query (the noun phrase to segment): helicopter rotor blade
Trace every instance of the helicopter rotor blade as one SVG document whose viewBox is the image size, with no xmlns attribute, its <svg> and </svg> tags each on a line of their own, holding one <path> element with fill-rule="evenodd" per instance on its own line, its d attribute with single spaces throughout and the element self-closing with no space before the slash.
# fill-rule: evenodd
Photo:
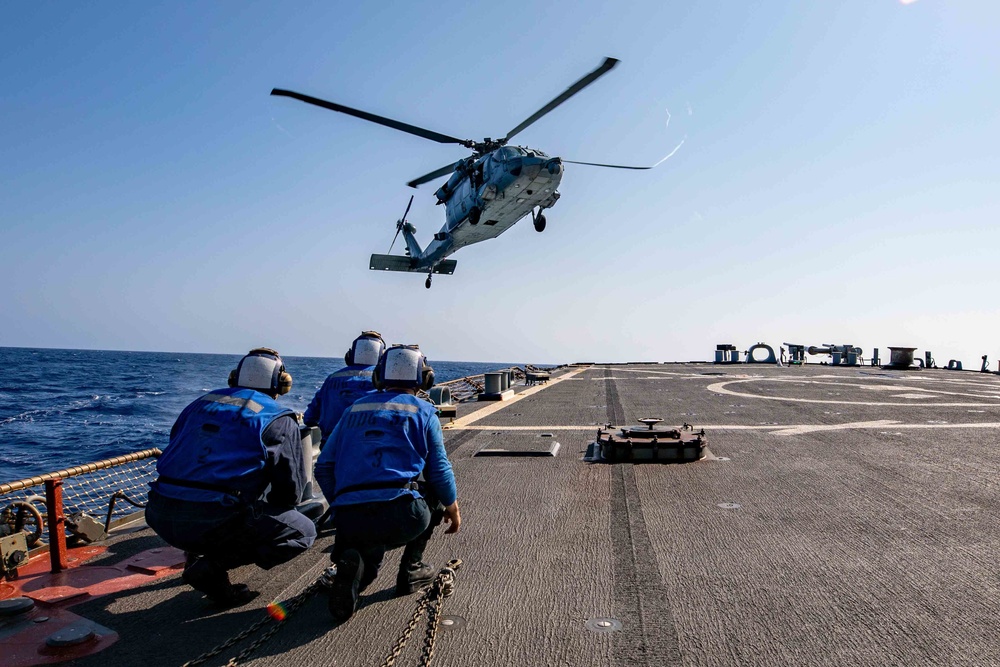
<svg viewBox="0 0 1000 667">
<path fill-rule="evenodd" d="M 606 57 L 602 64 L 596 69 L 583 77 L 571 86 L 508 133 L 504 140 L 506 142 L 587 86 L 612 69 L 619 62 L 616 58 Z"/>
<path fill-rule="evenodd" d="M 391 254 L 391 251 L 398 236 L 406 221 L 406 217 L 409 211 L 413 201 L 414 197 L 412 194 L 411 196 L 403 216 L 397 223 L 396 230 L 396 234 L 395 234 L 387 254 Z"/>
<path fill-rule="evenodd" d="M 457 144 L 470 147 L 471 142 L 446 135 L 430 130 L 341 105 L 306 95 L 286 90 L 276 88 L 271 91 L 271 95 L 288 97 L 327 109 L 343 113 L 424 138 L 444 144 Z"/>
<path fill-rule="evenodd" d="M 561 159 L 562 162 L 576 164 L 599 167 L 610 168 L 636 170 L 647 170 L 652 169 L 658 165 L 644 166 L 635 166 L 617 165 L 598 163 L 576 161 L 564 159 Z"/>
<path fill-rule="evenodd" d="M 460 160 L 422 176 L 407 183 L 408 186 L 415 188 L 420 185 L 436 179 L 442 176 L 449 174 L 454 171 L 457 166 L 464 161 Z"/>
<path fill-rule="evenodd" d="M 387 254 L 391 254 L 392 249 L 394 245 L 395 241 L 398 237 L 401 228 L 402 227 L 397 225 L 397 229 L 391 244 L 387 253 Z"/>
</svg>

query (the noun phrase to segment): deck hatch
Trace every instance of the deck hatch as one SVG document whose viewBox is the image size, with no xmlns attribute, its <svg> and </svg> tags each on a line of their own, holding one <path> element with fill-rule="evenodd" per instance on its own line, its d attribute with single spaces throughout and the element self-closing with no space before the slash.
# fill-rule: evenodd
<svg viewBox="0 0 1000 667">
<path fill-rule="evenodd" d="M 483 447 L 475 453 L 474 457 L 556 457 L 561 446 L 559 442 L 552 441 L 550 442 L 543 442 L 534 447 L 530 447 L 522 445 L 514 445 L 510 447 Z"/>
<path fill-rule="evenodd" d="M 476 457 L 556 457 L 561 446 L 551 433 L 534 434 L 530 433 L 517 433 L 498 431 L 489 434 L 474 455 Z"/>
</svg>

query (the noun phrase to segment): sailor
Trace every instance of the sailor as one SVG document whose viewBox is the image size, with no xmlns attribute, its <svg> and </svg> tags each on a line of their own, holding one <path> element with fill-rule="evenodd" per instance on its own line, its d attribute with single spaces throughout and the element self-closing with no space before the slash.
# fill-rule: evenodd
<svg viewBox="0 0 1000 667">
<path fill-rule="evenodd" d="M 165 542 L 188 553 L 182 580 L 217 603 L 228 606 L 243 605 L 255 596 L 246 585 L 230 583 L 227 570 L 253 563 L 267 570 L 293 558 L 313 545 L 317 532 L 311 520 L 296 510 L 306 478 L 296 413 L 277 404 L 276 397 L 289 391 L 293 382 L 277 352 L 266 347 L 251 350 L 229 375 L 229 388 L 216 390 L 197 399 L 181 412 L 171 431 L 169 444 L 157 460 L 158 478 L 152 483 L 145 515 L 147 523 Z M 270 487 L 266 499 L 261 496 Z"/>
<path fill-rule="evenodd" d="M 453 471 L 444 448 L 442 431 L 434 405 L 415 396 L 418 389 L 428 390 L 434 382 L 433 371 L 417 346 L 393 346 L 383 353 L 373 373 L 373 383 L 380 391 L 364 396 L 350 406 L 330 436 L 318 460 L 314 475 L 335 510 L 336 539 L 331 558 L 337 565 L 336 579 L 329 596 L 329 609 L 336 620 L 344 621 L 354 613 L 359 593 L 374 580 L 387 550 L 404 546 L 395 586 L 396 595 L 410 594 L 434 579 L 434 569 L 423 561 L 424 551 L 433 531 L 443 518 L 450 524 L 446 533 L 457 533 L 461 522 Z M 426 480 L 423 492 L 417 482 L 422 473 Z"/>
<path fill-rule="evenodd" d="M 345 410 L 356 400 L 365 394 L 374 391 L 371 379 L 373 370 L 386 346 L 380 334 L 374 331 L 364 331 L 354 341 L 344 357 L 347 366 L 329 375 L 315 395 L 304 413 L 303 419 L 305 426 L 318 426 L 322 432 L 321 447 L 324 444 Z"/>
</svg>

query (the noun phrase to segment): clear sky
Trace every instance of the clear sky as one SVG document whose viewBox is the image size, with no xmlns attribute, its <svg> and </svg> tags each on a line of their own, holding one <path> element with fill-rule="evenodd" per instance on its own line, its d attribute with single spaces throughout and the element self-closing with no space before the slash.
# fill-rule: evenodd
<svg viewBox="0 0 1000 667">
<path fill-rule="evenodd" d="M 1000 359 L 1000 199 L 1000 3 L 989 0 L 845 0 L 837 2 L 488 2 L 271 2 L 3 3 L 0 8 L 0 264 L 2 268 L 0 345 L 236 353 L 264 343 L 289 355 L 340 356 L 361 329 L 378 328 L 390 342 L 419 343 L 432 359 L 543 362 L 712 359 L 716 343 L 851 343 L 862 347 L 913 346 L 977 367 L 981 354 Z M 499 238 L 461 250 L 455 276 L 438 276 L 428 291 L 420 274 L 369 272 L 368 255 L 386 252 L 411 191 L 405 182 L 468 153 L 268 93 L 274 87 L 293 89 L 462 138 L 500 137 L 607 56 L 622 60 L 615 70 L 522 133 L 515 142 L 574 160 L 652 165 L 683 141 L 676 154 L 653 171 L 631 172 L 568 165 L 544 234 L 524 220 Z M 444 220 L 430 184 L 419 189 L 409 217 L 425 245 Z"/>
</svg>

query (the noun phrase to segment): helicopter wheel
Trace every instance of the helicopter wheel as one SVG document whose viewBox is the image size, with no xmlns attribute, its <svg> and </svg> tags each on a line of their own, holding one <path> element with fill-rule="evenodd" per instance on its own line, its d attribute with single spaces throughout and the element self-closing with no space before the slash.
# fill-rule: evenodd
<svg viewBox="0 0 1000 667">
<path fill-rule="evenodd" d="M 429 289 L 431 288 L 432 280 L 432 276 L 430 275 L 429 274 L 425 282 L 425 288 Z"/>
<path fill-rule="evenodd" d="M 539 213 L 534 220 L 534 227 L 537 232 L 541 232 L 544 231 L 546 224 L 546 219 L 543 214 Z"/>
<path fill-rule="evenodd" d="M 479 207 L 473 207 L 470 211 L 469 216 L 469 220 L 470 224 L 474 225 L 478 224 L 481 218 L 482 212 Z"/>
</svg>

